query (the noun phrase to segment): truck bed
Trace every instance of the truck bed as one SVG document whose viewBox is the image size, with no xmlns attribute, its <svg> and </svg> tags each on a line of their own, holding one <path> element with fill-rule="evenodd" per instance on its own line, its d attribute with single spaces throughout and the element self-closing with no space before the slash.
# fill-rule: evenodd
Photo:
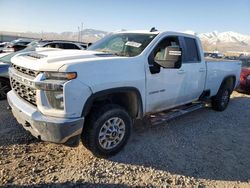
<svg viewBox="0 0 250 188">
<path fill-rule="evenodd" d="M 206 60 L 204 61 L 209 62 L 238 62 L 240 61 L 227 59 L 221 58 L 210 58 L 208 57 L 204 59 Z"/>
<path fill-rule="evenodd" d="M 241 70 L 241 62 L 239 61 L 231 60 L 219 59 L 207 58 L 206 60 L 207 72 L 207 76 L 205 88 L 211 92 L 211 96 L 215 96 L 218 91 L 218 89 L 223 80 L 226 76 L 234 75 L 236 74 L 237 75 L 236 78 L 235 86 L 239 85 L 238 84 Z"/>
</svg>

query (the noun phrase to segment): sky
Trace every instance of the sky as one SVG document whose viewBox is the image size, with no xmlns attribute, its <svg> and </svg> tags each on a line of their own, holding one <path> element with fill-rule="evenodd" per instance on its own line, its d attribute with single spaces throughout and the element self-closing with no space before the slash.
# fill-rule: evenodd
<svg viewBox="0 0 250 188">
<path fill-rule="evenodd" d="M 106 31 L 115 31 L 123 29 L 129 30 L 148 29 L 155 27 L 162 31 L 168 30 L 175 31 L 184 31 L 191 30 L 199 33 L 203 32 L 220 31 L 218 32 L 228 31 L 232 31 L 250 35 L 250 0 L 125 0 L 36 0 L 0 0 L 0 8 L 1 12 L 0 21 L 0 31 L 7 31 L 24 32 L 28 31 L 35 32 L 52 32 L 77 31 L 79 26 L 83 23 L 84 29 L 88 28 Z"/>
</svg>

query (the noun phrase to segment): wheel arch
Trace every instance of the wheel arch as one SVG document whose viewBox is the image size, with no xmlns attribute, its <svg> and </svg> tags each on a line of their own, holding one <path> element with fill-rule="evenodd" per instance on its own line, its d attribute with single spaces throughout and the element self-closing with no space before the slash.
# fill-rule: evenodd
<svg viewBox="0 0 250 188">
<path fill-rule="evenodd" d="M 100 91 L 97 92 L 91 95 L 87 100 L 84 105 L 82 113 L 82 116 L 85 117 L 88 115 L 94 105 L 99 104 L 99 105 L 105 103 L 112 103 L 117 104 L 125 108 L 133 118 L 142 118 L 143 116 L 143 106 L 142 97 L 140 92 L 137 88 L 133 87 L 120 87 L 116 88 L 113 88 Z"/>
<path fill-rule="evenodd" d="M 220 89 L 225 86 L 225 85 L 229 87 L 230 91 L 230 93 L 232 93 L 235 87 L 236 81 L 236 76 L 234 75 L 229 75 L 227 76 L 223 79 L 219 89 Z"/>
</svg>

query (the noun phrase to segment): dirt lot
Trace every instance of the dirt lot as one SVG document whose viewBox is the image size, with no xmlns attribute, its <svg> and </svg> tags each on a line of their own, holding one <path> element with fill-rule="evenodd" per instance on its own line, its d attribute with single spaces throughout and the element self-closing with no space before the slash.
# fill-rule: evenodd
<svg viewBox="0 0 250 188">
<path fill-rule="evenodd" d="M 163 125 L 153 126 L 146 122 L 139 122 L 135 125 L 132 137 L 125 148 L 117 155 L 108 159 L 102 159 L 94 157 L 81 145 L 75 148 L 70 148 L 65 146 L 48 143 L 40 142 L 35 139 L 20 126 L 17 123 L 7 108 L 7 101 L 0 101 L 0 186 L 7 185 L 29 185 L 57 187 L 64 186 L 62 187 L 74 186 L 78 187 L 85 186 L 91 187 L 92 186 L 102 187 L 111 186 L 115 187 L 120 186 L 181 187 L 250 187 L 250 96 L 236 93 L 232 96 L 231 102 L 227 110 L 223 112 L 216 112 L 208 108 L 202 109 L 166 123 Z"/>
</svg>

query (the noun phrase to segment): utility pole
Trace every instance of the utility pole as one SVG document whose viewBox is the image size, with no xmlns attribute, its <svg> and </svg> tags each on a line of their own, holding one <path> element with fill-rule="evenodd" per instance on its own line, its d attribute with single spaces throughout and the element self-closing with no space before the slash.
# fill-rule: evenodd
<svg viewBox="0 0 250 188">
<path fill-rule="evenodd" d="M 83 21 L 81 24 L 81 42 L 83 42 Z"/>
<path fill-rule="evenodd" d="M 80 39 L 80 27 L 78 25 L 78 43 Z"/>
</svg>

